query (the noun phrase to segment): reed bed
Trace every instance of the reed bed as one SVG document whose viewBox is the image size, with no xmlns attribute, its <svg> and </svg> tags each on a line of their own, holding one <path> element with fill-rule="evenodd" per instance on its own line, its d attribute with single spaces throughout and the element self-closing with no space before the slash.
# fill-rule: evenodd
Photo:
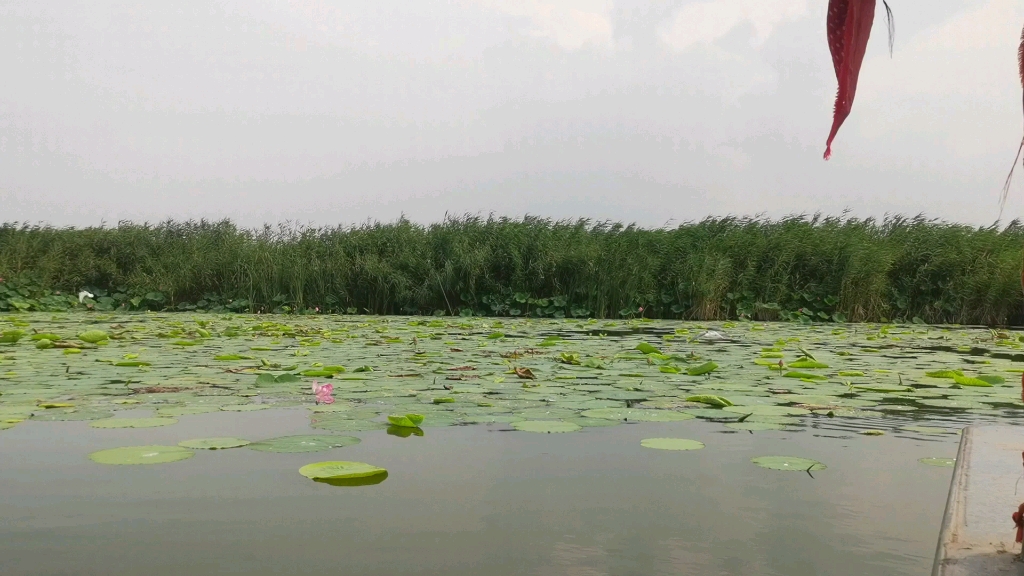
<svg viewBox="0 0 1024 576">
<path fill-rule="evenodd" d="M 922 218 L 890 217 L 882 220 L 798 215 L 776 220 L 753 218 L 710 218 L 669 228 L 649 229 L 605 221 L 457 217 L 426 226 L 403 220 L 352 226 L 310 227 L 286 224 L 246 230 L 228 221 L 169 221 L 158 224 L 121 223 L 112 227 L 68 228 L 10 223 L 0 225 L 0 307 L 9 310 L 55 309 L 79 305 L 72 295 L 85 288 L 97 295 L 85 303 L 99 309 L 215 310 L 340 313 L 674 318 L 704 320 L 902 321 L 993 325 L 1022 324 L 1021 268 L 1024 228 L 1015 220 L 1007 226 L 975 227 Z"/>
</svg>

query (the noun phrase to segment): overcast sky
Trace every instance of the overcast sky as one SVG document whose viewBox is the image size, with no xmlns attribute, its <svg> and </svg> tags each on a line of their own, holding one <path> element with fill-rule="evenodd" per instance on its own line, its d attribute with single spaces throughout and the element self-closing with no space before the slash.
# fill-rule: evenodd
<svg viewBox="0 0 1024 576">
<path fill-rule="evenodd" d="M 446 212 L 607 219 L 657 226 L 714 216 L 851 211 L 853 215 L 919 214 L 976 224 L 991 224 L 999 215 L 999 192 L 1024 131 L 1015 57 L 1024 17 L 1021 0 L 890 0 L 896 19 L 896 49 L 889 59 L 881 3 L 852 114 L 837 137 L 831 162 L 822 161 L 836 85 L 824 32 L 827 0 L 441 0 L 169 2 L 0 1 L 0 221 L 43 221 L 59 225 L 96 225 L 102 221 L 229 217 L 246 226 L 288 220 L 318 224 L 389 221 L 403 214 L 420 223 L 441 220 Z M 1024 215 L 1024 172 L 1020 171 L 1002 219 Z"/>
</svg>

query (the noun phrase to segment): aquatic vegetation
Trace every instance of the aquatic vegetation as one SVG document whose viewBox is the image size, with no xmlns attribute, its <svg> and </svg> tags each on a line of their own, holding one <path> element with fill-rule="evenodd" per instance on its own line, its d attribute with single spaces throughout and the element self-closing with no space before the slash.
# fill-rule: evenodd
<svg viewBox="0 0 1024 576">
<path fill-rule="evenodd" d="M 580 425 L 571 422 L 559 421 L 521 420 L 511 423 L 512 427 L 520 431 L 540 433 L 560 433 L 573 432 L 583 429 Z"/>
<path fill-rule="evenodd" d="M 386 469 L 360 462 L 340 461 L 326 461 L 305 465 L 298 470 L 300 474 L 315 481 L 341 486 L 352 486 L 377 484 L 385 480 L 388 474 Z"/>
<path fill-rule="evenodd" d="M 242 447 L 250 444 L 250 441 L 232 437 L 214 437 L 181 441 L 177 445 L 186 448 L 195 449 L 218 450 Z"/>
<path fill-rule="evenodd" d="M 361 442 L 359 438 L 351 436 L 329 435 L 294 435 L 274 438 L 251 443 L 246 447 L 254 450 L 266 452 L 293 453 L 315 452 L 355 445 Z"/>
<path fill-rule="evenodd" d="M 423 423 L 425 416 L 421 414 L 411 414 L 399 415 L 388 415 L 388 420 L 392 425 L 401 427 L 414 428 L 418 427 Z"/>
<path fill-rule="evenodd" d="M 190 458 L 195 455 L 191 450 L 178 446 L 167 446 L 151 445 L 147 446 L 121 447 L 97 451 L 89 454 L 89 458 L 95 462 L 102 464 L 121 465 L 135 465 L 169 463 Z"/>
<path fill-rule="evenodd" d="M 335 399 L 332 397 L 333 389 L 333 384 L 321 384 L 316 381 L 312 382 L 312 390 L 316 397 L 316 404 L 333 404 Z M 275 377 L 275 383 L 279 381 Z"/>
<path fill-rule="evenodd" d="M 347 227 L 242 229 L 229 222 L 169 222 L 157 225 L 121 223 L 114 227 L 74 229 L 0 224 L 0 311 L 97 311 L 255 312 L 300 314 L 355 313 L 551 318 L 676 319 L 715 321 L 740 318 L 757 320 L 910 322 L 1024 325 L 1019 273 L 1024 228 L 1018 223 L 978 228 L 916 218 L 891 217 L 882 221 L 800 216 L 776 220 L 721 218 L 683 224 L 672 229 L 646 229 L 603 222 L 459 218 L 428 226 L 402 221 Z M 502 327 L 490 328 L 497 342 L 512 331 Z M 182 342 L 199 343 L 206 339 L 198 330 Z M 80 303 L 75 294 L 83 288 L 94 295 Z M 733 338 L 732 328 L 714 326 L 714 331 Z M 686 337 L 706 332 L 713 327 L 695 327 Z M 709 347 L 718 344 L 706 338 L 694 338 Z M 67 340 L 76 333 L 60 332 Z"/>
<path fill-rule="evenodd" d="M 157 418 L 111 418 L 95 420 L 90 423 L 90 427 L 97 428 L 145 428 L 171 425 L 177 423 L 177 420 L 173 418 L 159 417 Z"/>
<path fill-rule="evenodd" d="M 663 450 L 673 450 L 682 451 L 699 450 L 704 448 L 705 444 L 701 442 L 693 440 L 678 438 L 649 438 L 641 441 L 641 447 Z"/>
<path fill-rule="evenodd" d="M 809 472 L 827 469 L 827 466 L 817 461 L 804 458 L 788 456 L 765 456 L 761 457 L 752 458 L 751 462 L 761 467 L 773 470 L 786 471 Z"/>
<path fill-rule="evenodd" d="M 85 421 L 94 428 L 135 428 L 171 425 L 182 418 L 228 418 L 228 414 L 283 409 L 308 417 L 310 434 L 266 439 L 175 439 L 181 449 L 210 450 L 243 447 L 262 452 L 314 452 L 343 448 L 360 442 L 350 433 L 385 434 L 398 438 L 421 437 L 429 427 L 466 426 L 530 433 L 599 434 L 594 428 L 650 423 L 666 426 L 696 426 L 711 432 L 774 434 L 830 430 L 851 437 L 884 433 L 895 438 L 955 438 L 955 431 L 970 423 L 1017 417 L 1024 408 L 1017 383 L 1024 357 L 1022 333 L 946 326 L 879 324 L 852 325 L 742 322 L 709 325 L 637 318 L 619 321 L 537 318 L 310 316 L 157 313 L 65 314 L 22 313 L 0 319 L 0 332 L 21 330 L 24 336 L 0 348 L 0 434 L 29 421 Z M 58 348 L 37 349 L 36 341 L 74 342 L 82 353 L 65 357 Z M 688 337 L 713 329 L 729 338 L 707 342 Z M 92 344 L 79 338 L 89 331 L 102 331 L 107 337 Z M 780 362 L 800 369 L 772 370 Z M 196 346 L 177 346 L 178 341 L 199 342 Z M 528 368 L 532 379 L 515 373 Z"/>
</svg>

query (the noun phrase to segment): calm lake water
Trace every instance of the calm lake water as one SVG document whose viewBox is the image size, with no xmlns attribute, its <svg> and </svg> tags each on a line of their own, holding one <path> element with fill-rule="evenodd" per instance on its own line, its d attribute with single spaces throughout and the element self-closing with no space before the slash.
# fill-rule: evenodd
<svg viewBox="0 0 1024 576">
<path fill-rule="evenodd" d="M 870 437 L 834 430 L 738 432 L 704 421 L 630 424 L 566 434 L 507 433 L 508 425 L 428 428 L 424 437 L 397 438 L 380 431 L 350 433 L 363 439 L 360 445 L 308 454 L 263 453 L 245 448 L 199 452 L 190 460 L 155 466 L 104 466 L 85 458 L 92 451 L 125 445 L 172 444 L 189 438 L 236 436 L 252 440 L 310 432 L 308 410 L 300 407 L 248 413 L 187 415 L 174 426 L 146 429 L 94 429 L 85 422 L 24 422 L 0 435 L 0 575 L 358 574 L 371 575 L 785 575 L 923 575 L 930 570 L 952 469 L 919 465 L 920 457 L 955 457 L 959 437 L 912 438 L 893 435 Z M 376 486 L 335 487 L 308 480 L 297 473 L 298 467 L 321 460 L 356 460 L 388 468 L 390 478 Z M 816 473 L 776 472 L 752 465 L 751 456 L 792 455 L 822 460 L 830 468 Z M 666 436 L 689 438 L 707 443 L 704 451 L 676 452 L 641 448 L 640 439 Z"/>
</svg>

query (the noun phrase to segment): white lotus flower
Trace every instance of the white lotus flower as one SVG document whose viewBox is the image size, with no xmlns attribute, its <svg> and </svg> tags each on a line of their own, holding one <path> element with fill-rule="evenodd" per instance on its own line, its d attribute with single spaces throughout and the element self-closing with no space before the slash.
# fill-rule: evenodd
<svg viewBox="0 0 1024 576">
<path fill-rule="evenodd" d="M 94 294 L 91 293 L 85 290 L 83 290 L 78 293 L 79 304 L 83 303 L 85 298 L 94 298 Z"/>
</svg>

